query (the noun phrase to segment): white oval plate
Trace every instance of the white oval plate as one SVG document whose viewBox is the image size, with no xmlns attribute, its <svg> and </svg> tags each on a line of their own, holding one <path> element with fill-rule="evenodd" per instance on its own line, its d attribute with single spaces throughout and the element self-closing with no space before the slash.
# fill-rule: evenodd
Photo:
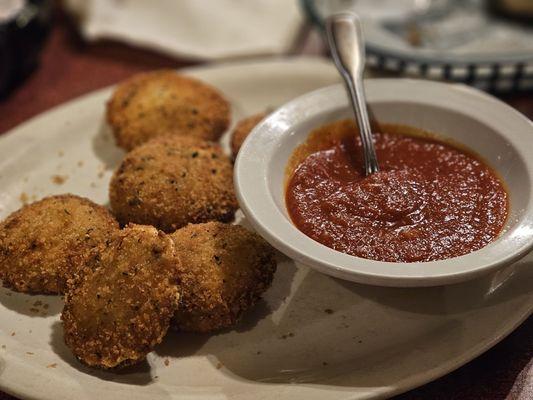
<svg viewBox="0 0 533 400">
<path fill-rule="evenodd" d="M 142 365 L 119 373 L 93 371 L 79 364 L 64 345 L 59 317 L 63 302 L 54 296 L 28 296 L 0 288 L 0 389 L 22 398 L 59 400 L 68 399 L 272 399 L 356 399 L 388 397 L 433 380 L 464 364 L 501 340 L 531 314 L 533 307 L 533 256 L 529 256 L 511 267 L 483 279 L 448 287 L 404 289 L 370 287 L 342 281 L 314 272 L 287 259 L 280 260 L 274 282 L 264 299 L 236 329 L 216 335 L 189 335 L 170 333 Z M 103 204 L 107 203 L 107 187 L 111 172 L 123 154 L 115 146 L 103 121 L 104 105 L 112 89 L 107 88 L 82 97 L 34 118 L 0 138 L 0 218 L 18 208 L 22 197 L 36 198 L 55 193 L 71 192 L 89 197 Z M 253 62 L 185 70 L 190 74 L 220 87 L 234 105 L 234 119 L 280 104 L 303 93 L 338 81 L 336 71 L 324 61 L 313 59 L 296 59 L 283 61 Z M 66 179 L 63 184 L 53 183 L 55 174 Z"/>
</svg>

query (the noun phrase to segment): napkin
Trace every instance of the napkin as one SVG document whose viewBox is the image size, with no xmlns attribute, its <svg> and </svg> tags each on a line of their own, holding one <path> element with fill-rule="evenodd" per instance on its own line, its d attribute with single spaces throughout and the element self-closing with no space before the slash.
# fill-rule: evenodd
<svg viewBox="0 0 533 400">
<path fill-rule="evenodd" d="M 76 16 L 82 36 L 88 41 L 95 41 L 99 39 L 113 39 L 133 45 L 155 50 L 174 56 L 205 60 L 214 60 L 249 56 L 282 54 L 290 51 L 303 24 L 304 17 L 300 14 L 297 0 L 64 0 L 65 8 Z"/>
</svg>

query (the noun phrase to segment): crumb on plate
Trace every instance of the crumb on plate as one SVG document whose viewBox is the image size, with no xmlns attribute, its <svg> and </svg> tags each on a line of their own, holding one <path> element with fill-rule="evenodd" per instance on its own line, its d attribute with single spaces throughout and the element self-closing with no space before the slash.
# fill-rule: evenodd
<svg viewBox="0 0 533 400">
<path fill-rule="evenodd" d="M 28 204 L 29 200 L 29 196 L 24 192 L 22 192 L 19 197 L 20 202 L 24 205 Z"/>
<path fill-rule="evenodd" d="M 68 179 L 68 176 L 64 175 L 53 175 L 51 178 L 51 180 L 54 184 L 61 185 Z"/>
</svg>

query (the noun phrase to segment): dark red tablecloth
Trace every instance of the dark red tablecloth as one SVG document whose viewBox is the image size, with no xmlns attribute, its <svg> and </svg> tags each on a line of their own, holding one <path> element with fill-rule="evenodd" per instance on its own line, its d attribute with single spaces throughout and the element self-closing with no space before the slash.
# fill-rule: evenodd
<svg viewBox="0 0 533 400">
<path fill-rule="evenodd" d="M 5 100 L 0 103 L 0 134 L 31 117 L 53 106 L 95 89 L 117 82 L 139 71 L 165 67 L 175 68 L 191 65 L 191 63 L 176 60 L 152 53 L 109 42 L 92 45 L 85 45 L 69 27 L 65 19 L 60 16 L 44 49 L 40 66 L 26 81 Z M 397 397 L 402 400 L 425 399 L 459 399 L 468 400 L 488 399 L 533 399 L 533 318 L 530 317 L 511 335 L 486 353 L 454 372 L 436 381 Z M 533 120 L 533 94 L 522 94 L 504 97 L 503 99 Z M 12 397 L 0 392 L 0 400 L 14 399 Z"/>
</svg>

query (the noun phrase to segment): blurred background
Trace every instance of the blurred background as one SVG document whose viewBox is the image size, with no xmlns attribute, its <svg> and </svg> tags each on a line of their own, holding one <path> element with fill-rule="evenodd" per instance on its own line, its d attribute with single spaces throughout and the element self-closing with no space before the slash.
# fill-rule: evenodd
<svg viewBox="0 0 533 400">
<path fill-rule="evenodd" d="M 531 116 L 530 98 L 533 87 L 533 0 L 240 0 L 55 0 L 0 0 L 0 115 L 10 115 L 10 119 L 0 118 L 1 133 L 44 109 L 86 92 L 118 81 L 136 72 L 163 67 L 182 67 L 203 63 L 224 62 L 254 58 L 302 55 L 328 56 L 322 37 L 323 20 L 329 14 L 345 10 L 355 11 L 363 18 L 367 43 L 367 63 L 370 76 L 406 76 L 462 82 L 496 94 Z"/>
<path fill-rule="evenodd" d="M 250 59 L 295 56 L 329 57 L 323 38 L 322 26 L 324 18 L 331 13 L 348 10 L 358 13 L 363 20 L 366 37 L 368 76 L 404 76 L 464 83 L 491 92 L 529 117 L 533 119 L 533 0 L 149 0 L 0 0 L 0 134 L 29 118 L 58 104 L 91 91 L 117 82 L 137 72 L 159 68 L 178 68 L 209 63 L 245 61 Z M 435 399 L 515 399 L 517 393 L 533 394 L 533 322 L 531 318 L 507 339 L 488 352 L 457 371 L 430 384 L 401 396 L 402 399 L 430 398 Z"/>
</svg>

